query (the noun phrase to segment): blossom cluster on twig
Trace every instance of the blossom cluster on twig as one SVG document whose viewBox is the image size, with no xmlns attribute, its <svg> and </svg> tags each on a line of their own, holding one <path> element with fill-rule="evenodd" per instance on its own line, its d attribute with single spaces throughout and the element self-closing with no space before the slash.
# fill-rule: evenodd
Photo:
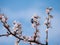
<svg viewBox="0 0 60 45">
<path fill-rule="evenodd" d="M 53 8 L 52 7 L 48 7 L 47 9 L 46 7 L 46 12 L 48 16 L 47 18 L 46 16 L 46 21 L 44 23 L 46 26 L 46 31 L 45 29 L 46 33 L 46 45 L 48 45 L 48 29 L 51 28 L 51 19 L 54 17 L 49 13 L 51 12 Z"/>
</svg>

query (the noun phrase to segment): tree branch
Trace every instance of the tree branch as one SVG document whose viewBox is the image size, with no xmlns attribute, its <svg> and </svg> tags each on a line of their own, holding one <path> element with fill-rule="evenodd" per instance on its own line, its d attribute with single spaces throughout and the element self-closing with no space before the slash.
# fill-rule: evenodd
<svg viewBox="0 0 60 45">
<path fill-rule="evenodd" d="M 11 34 L 1 34 L 0 37 L 5 36 L 9 36 Z"/>
</svg>

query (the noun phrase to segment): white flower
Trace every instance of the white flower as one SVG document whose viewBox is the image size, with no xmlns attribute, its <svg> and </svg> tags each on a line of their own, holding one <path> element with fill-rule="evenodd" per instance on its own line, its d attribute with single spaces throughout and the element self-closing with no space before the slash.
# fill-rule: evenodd
<svg viewBox="0 0 60 45">
<path fill-rule="evenodd" d="M 17 30 L 21 28 L 21 24 L 17 22 L 13 22 L 15 30 Z"/>
<path fill-rule="evenodd" d="M 52 7 L 48 7 L 50 8 L 46 8 L 46 13 L 49 14 L 52 9 Z"/>
<path fill-rule="evenodd" d="M 0 20 L 4 23 L 6 23 L 7 19 L 7 17 L 3 16 L 2 15 L 2 20 Z"/>
<path fill-rule="evenodd" d="M 50 11 L 49 8 L 47 8 L 46 11 L 47 15 Z"/>
</svg>

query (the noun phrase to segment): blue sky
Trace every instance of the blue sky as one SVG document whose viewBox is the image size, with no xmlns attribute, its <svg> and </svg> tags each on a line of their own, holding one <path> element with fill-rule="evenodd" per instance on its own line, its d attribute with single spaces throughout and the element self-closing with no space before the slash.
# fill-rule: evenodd
<svg viewBox="0 0 60 45">
<path fill-rule="evenodd" d="M 53 11 L 50 13 L 52 14 L 54 18 L 53 17 L 51 24 L 52 22 L 52 27 L 53 28 L 49 29 L 49 45 L 60 45 L 59 41 L 60 43 L 60 7 L 59 3 L 60 5 L 60 0 L 0 0 L 0 8 L 2 9 L 1 13 L 4 13 L 8 18 L 8 25 L 9 23 L 12 29 L 13 25 L 12 23 L 15 19 L 16 20 L 22 23 L 23 36 L 24 35 L 30 36 L 29 35 L 31 36 L 33 34 L 34 30 L 32 27 L 30 22 L 31 16 L 35 14 L 35 13 L 39 15 L 41 18 L 40 20 L 41 26 L 39 26 L 40 31 L 41 35 L 40 41 L 43 43 L 45 43 L 45 30 L 46 28 L 43 23 L 44 23 L 45 19 L 47 16 L 45 12 L 45 9 L 48 7 L 53 7 Z M 15 38 L 13 37 L 0 37 L 0 45 L 14 45 L 15 41 Z M 6 33 L 6 29 L 4 29 L 0 21 L 0 34 L 5 33 Z M 21 45 L 24 45 L 22 44 L 26 45 L 30 45 L 29 44 L 24 44 L 23 42 L 20 42 Z"/>
</svg>

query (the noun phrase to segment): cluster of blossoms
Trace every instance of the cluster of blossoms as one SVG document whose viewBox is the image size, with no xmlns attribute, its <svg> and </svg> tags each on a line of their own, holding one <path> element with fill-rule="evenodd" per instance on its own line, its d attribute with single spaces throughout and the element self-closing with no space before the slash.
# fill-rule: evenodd
<svg viewBox="0 0 60 45">
<path fill-rule="evenodd" d="M 14 21 L 13 24 L 14 24 L 13 28 L 14 32 L 14 34 L 22 34 L 22 30 L 21 23 Z"/>
<path fill-rule="evenodd" d="M 8 19 L 4 14 L 0 14 L 0 19 L 3 24 L 6 28 L 7 28 L 11 27 L 7 24 L 7 19 Z"/>
<path fill-rule="evenodd" d="M 47 29 L 51 27 L 51 19 L 54 17 L 49 13 L 52 11 L 52 7 L 48 7 L 50 8 L 46 8 L 46 12 L 48 16 L 47 18 L 46 16 L 46 21 L 43 23 L 45 24 L 47 28 L 46 31 L 49 30 Z"/>
<path fill-rule="evenodd" d="M 13 31 L 14 29 L 14 34 L 21 34 L 22 32 L 21 28 L 22 30 L 21 23 L 14 21 L 13 24 L 14 24 Z M 0 14 L 0 19 L 3 24 L 8 28 L 9 28 L 9 25 L 7 23 L 7 19 L 8 19 L 4 14 Z"/>
<path fill-rule="evenodd" d="M 50 13 L 53 8 L 52 7 L 48 7 L 47 9 L 46 7 L 46 13 L 49 14 L 50 14 Z"/>
<path fill-rule="evenodd" d="M 39 20 L 37 19 L 41 18 L 35 14 L 36 15 L 32 16 L 31 21 L 33 29 L 34 27 L 35 29 L 35 27 L 40 25 L 39 22 Z"/>
<path fill-rule="evenodd" d="M 40 18 L 38 15 L 34 14 L 31 19 L 32 27 L 35 28 L 35 32 L 34 33 L 32 37 L 31 35 L 31 39 L 33 39 L 35 41 L 39 41 L 39 36 L 40 38 L 38 27 L 40 24 L 39 20 Z"/>
</svg>

